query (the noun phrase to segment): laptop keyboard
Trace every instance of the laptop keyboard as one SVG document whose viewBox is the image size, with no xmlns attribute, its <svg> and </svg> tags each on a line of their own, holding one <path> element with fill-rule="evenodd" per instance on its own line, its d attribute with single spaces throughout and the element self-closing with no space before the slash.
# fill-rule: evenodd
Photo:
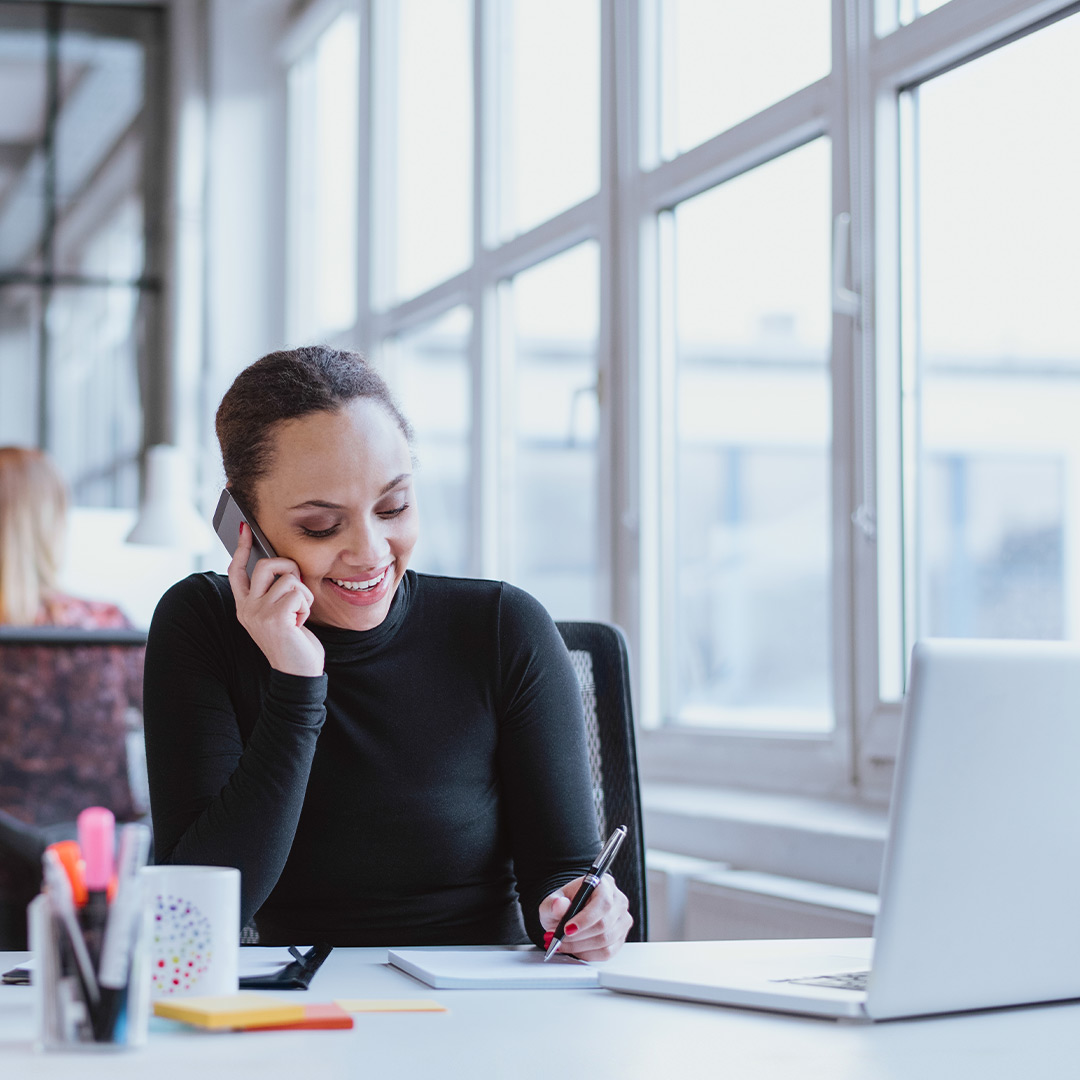
<svg viewBox="0 0 1080 1080">
<path fill-rule="evenodd" d="M 832 974 L 813 977 L 804 977 L 775 980 L 781 982 L 789 982 L 795 984 L 823 987 L 846 990 L 863 991 L 867 989 L 868 970 L 853 972 Z"/>
</svg>

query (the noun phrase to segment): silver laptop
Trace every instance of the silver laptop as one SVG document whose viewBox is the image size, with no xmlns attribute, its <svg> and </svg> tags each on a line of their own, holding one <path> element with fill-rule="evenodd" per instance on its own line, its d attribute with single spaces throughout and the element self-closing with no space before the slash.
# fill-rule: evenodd
<svg viewBox="0 0 1080 1080">
<path fill-rule="evenodd" d="M 874 939 L 732 942 L 684 942 L 628 946 L 601 971 L 600 984 L 612 990 L 825 1016 L 876 1020 L 1080 998 L 1080 645 L 1058 642 L 925 640 L 914 647 L 894 785 Z"/>
</svg>

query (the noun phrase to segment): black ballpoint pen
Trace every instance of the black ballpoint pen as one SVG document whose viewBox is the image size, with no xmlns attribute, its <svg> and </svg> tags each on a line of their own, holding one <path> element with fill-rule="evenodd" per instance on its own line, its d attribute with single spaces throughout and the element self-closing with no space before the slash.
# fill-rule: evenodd
<svg viewBox="0 0 1080 1080">
<path fill-rule="evenodd" d="M 586 904 L 603 877 L 609 869 L 627 833 L 627 826 L 619 826 L 611 835 L 584 878 L 568 909 L 559 923 L 545 954 L 545 962 L 550 959 L 561 946 L 567 924 Z"/>
</svg>

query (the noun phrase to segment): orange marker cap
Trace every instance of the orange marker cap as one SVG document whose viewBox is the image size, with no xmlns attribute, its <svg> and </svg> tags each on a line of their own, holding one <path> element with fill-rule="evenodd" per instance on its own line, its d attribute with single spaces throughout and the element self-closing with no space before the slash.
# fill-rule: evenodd
<svg viewBox="0 0 1080 1080">
<path fill-rule="evenodd" d="M 55 852 L 60 860 L 70 881 L 74 903 L 79 908 L 87 903 L 87 892 L 82 855 L 79 845 L 76 840 L 66 840 L 50 844 L 47 849 Z"/>
</svg>

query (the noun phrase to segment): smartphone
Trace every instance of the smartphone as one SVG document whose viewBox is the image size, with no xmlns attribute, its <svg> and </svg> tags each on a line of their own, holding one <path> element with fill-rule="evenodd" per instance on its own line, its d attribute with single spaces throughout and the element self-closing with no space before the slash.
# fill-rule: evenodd
<svg viewBox="0 0 1080 1080">
<path fill-rule="evenodd" d="M 239 539 L 239 525 L 245 522 L 249 527 L 252 538 L 252 548 L 247 565 L 247 573 L 250 578 L 258 561 L 263 558 L 276 557 L 273 549 L 251 516 L 242 509 L 227 487 L 222 492 L 213 517 L 213 526 L 231 556 L 235 553 Z"/>
</svg>

